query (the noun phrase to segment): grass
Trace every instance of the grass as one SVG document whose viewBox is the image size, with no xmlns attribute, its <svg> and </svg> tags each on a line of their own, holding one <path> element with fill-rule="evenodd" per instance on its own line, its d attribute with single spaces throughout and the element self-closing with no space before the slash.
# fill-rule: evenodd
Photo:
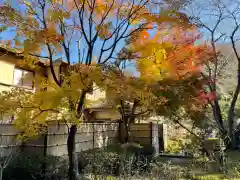
<svg viewBox="0 0 240 180">
<path fill-rule="evenodd" d="M 189 168 L 190 170 L 190 179 L 197 180 L 240 180 L 239 176 L 240 174 L 240 165 L 239 167 L 240 161 L 240 153 L 238 152 L 230 152 L 232 153 L 227 153 L 228 158 L 228 162 L 227 167 L 228 165 L 228 172 L 227 174 L 221 173 L 218 172 L 217 163 L 211 162 L 213 163 L 207 162 L 204 165 L 208 168 L 206 169 L 202 168 L 204 167 L 199 166 L 192 161 L 192 159 L 181 158 L 161 157 L 161 156 L 156 158 L 158 164 L 170 162 L 170 165 L 173 170 L 179 167 L 184 168 Z M 236 170 L 237 168 L 237 174 L 236 172 L 235 168 Z"/>
<path fill-rule="evenodd" d="M 214 174 L 206 173 L 205 175 L 197 176 L 193 176 L 193 179 L 200 180 L 224 180 L 225 179 L 225 175 L 223 174 Z"/>
</svg>

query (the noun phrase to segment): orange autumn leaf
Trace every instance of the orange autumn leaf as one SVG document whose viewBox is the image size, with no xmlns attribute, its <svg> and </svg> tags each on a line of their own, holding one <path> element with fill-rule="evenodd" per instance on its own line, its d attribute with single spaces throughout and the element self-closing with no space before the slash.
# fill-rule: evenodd
<svg viewBox="0 0 240 180">
<path fill-rule="evenodd" d="M 150 38 L 150 34 L 146 31 L 144 31 L 140 33 L 140 38 L 147 39 L 148 39 Z"/>
<path fill-rule="evenodd" d="M 147 25 L 146 28 L 151 29 L 153 29 L 153 24 L 151 23 Z"/>
<path fill-rule="evenodd" d="M 197 30 L 193 28 L 184 29 L 180 25 L 179 27 L 175 26 L 172 30 L 170 29 L 167 34 L 163 32 L 159 31 L 155 32 L 151 38 L 149 31 L 143 31 L 139 33 L 140 38 L 137 40 L 132 42 L 131 47 L 131 51 L 135 53 L 139 57 L 136 61 L 138 70 L 143 78 L 150 80 L 150 79 L 154 80 L 158 79 L 169 78 L 177 80 L 184 79 L 188 78 L 194 75 L 199 75 L 201 71 L 201 68 L 205 63 L 211 56 L 211 49 L 204 45 L 195 45 L 195 41 L 200 37 Z"/>
</svg>

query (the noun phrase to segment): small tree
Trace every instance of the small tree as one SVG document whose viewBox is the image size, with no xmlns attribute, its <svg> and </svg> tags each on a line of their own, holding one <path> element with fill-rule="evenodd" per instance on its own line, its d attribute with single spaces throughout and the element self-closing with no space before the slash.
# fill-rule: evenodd
<svg viewBox="0 0 240 180">
<path fill-rule="evenodd" d="M 107 99 L 108 103 L 111 103 L 116 110 L 121 114 L 121 120 L 124 126 L 124 132 L 122 132 L 124 136 L 123 143 L 129 142 L 130 132 L 130 125 L 134 123 L 137 118 L 148 115 L 153 111 L 154 104 L 157 104 L 163 102 L 163 99 L 161 100 L 162 97 L 157 97 L 152 93 L 150 85 L 147 85 L 144 81 L 133 75 L 128 74 L 128 75 L 118 70 L 109 70 L 111 71 L 105 72 L 108 78 L 103 82 L 108 84 L 106 89 Z"/>
<path fill-rule="evenodd" d="M 206 102 L 208 102 L 212 110 L 214 119 L 218 128 L 220 136 L 224 141 L 227 149 L 234 149 L 237 147 L 236 138 L 236 133 L 238 130 L 238 125 L 236 121 L 236 114 L 238 98 L 240 90 L 240 61 L 238 49 L 238 42 L 239 20 L 239 16 L 240 10 L 238 1 L 222 1 L 212 1 L 208 3 L 204 3 L 200 4 L 196 2 L 193 2 L 190 12 L 194 23 L 204 31 L 206 36 L 207 42 L 211 47 L 214 53 L 213 60 L 210 62 L 206 63 L 205 70 L 202 74 L 202 76 L 205 80 L 206 88 L 202 95 Z M 229 106 L 221 106 L 226 94 L 230 94 L 226 103 L 229 102 Z M 205 19 L 206 15 L 211 19 L 211 23 Z M 222 28 L 228 23 L 228 28 Z"/>
<path fill-rule="evenodd" d="M 170 123 L 176 124 L 183 128 L 191 134 L 198 141 L 200 146 L 204 149 L 202 136 L 194 131 L 194 127 L 196 124 L 201 125 L 205 123 L 200 123 L 205 116 L 206 104 L 202 98 L 201 93 L 204 88 L 205 82 L 201 75 L 201 73 L 204 68 L 205 63 L 211 60 L 213 54 L 209 46 L 203 43 L 201 44 L 195 44 L 201 37 L 201 35 L 198 31 L 197 27 L 193 25 L 191 28 L 185 29 L 181 27 L 175 27 L 172 31 L 176 33 L 170 33 L 169 37 L 165 43 L 169 43 L 166 49 L 166 59 L 156 69 L 162 73 L 156 77 L 161 78 L 157 81 L 161 89 L 155 90 L 155 95 L 165 97 L 166 103 L 155 106 L 155 112 L 159 115 L 169 118 Z M 190 118 L 192 121 L 192 128 L 189 122 Z M 148 69 L 144 71 L 147 73 Z M 164 66 L 164 68 L 160 67 Z"/>
<path fill-rule="evenodd" d="M 133 37 L 129 40 L 131 42 L 119 53 L 120 61 L 115 64 L 117 74 L 108 75 L 107 82 L 109 86 L 108 93 L 109 97 L 119 108 L 126 131 L 128 134 L 125 141 L 127 141 L 129 137 L 129 128 L 130 124 L 134 123 L 136 118 L 156 113 L 161 115 L 173 117 L 175 113 L 182 105 L 191 112 L 191 116 L 196 115 L 198 108 L 202 109 L 204 105 L 204 102 L 200 100 L 200 91 L 203 87 L 203 83 L 200 74 L 201 68 L 205 62 L 211 59 L 212 54 L 208 47 L 204 45 L 194 45 L 195 41 L 200 37 L 195 27 L 187 23 L 171 26 L 172 30 L 167 27 L 160 30 L 153 34 L 153 37 L 139 40 Z M 126 60 L 135 62 L 137 70 L 140 76 L 138 77 L 124 73 L 125 67 Z M 146 36 L 148 32 L 139 32 L 136 36 Z"/>
</svg>

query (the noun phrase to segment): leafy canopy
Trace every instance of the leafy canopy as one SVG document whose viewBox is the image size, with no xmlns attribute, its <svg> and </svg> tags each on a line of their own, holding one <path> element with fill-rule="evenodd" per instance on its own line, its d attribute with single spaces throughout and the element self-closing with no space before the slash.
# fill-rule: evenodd
<svg viewBox="0 0 240 180">
<path fill-rule="evenodd" d="M 14 29 L 17 34 L 5 45 L 11 48 L 24 59 L 26 63 L 30 64 L 34 67 L 39 60 L 43 61 L 50 69 L 54 82 L 43 78 L 41 87 L 47 90 L 33 93 L 15 89 L 9 92 L 3 92 L 1 96 L 1 110 L 6 113 L 13 113 L 15 117 L 15 124 L 23 131 L 25 136 L 36 136 L 43 132 L 48 122 L 52 119 L 63 120 L 67 123 L 78 124 L 83 116 L 79 107 L 82 98 L 94 82 L 108 93 L 109 97 L 118 103 L 120 100 L 133 102 L 138 101 L 141 106 L 147 108 L 162 105 L 176 97 L 181 101 L 185 96 L 175 96 L 183 91 L 182 87 L 189 88 L 197 77 L 195 76 L 203 62 L 208 59 L 208 50 L 206 46 L 195 46 L 194 42 L 199 36 L 196 28 L 191 25 L 185 15 L 175 10 L 165 8 L 157 9 L 150 0 L 130 1 L 107 0 L 103 1 L 88 0 L 56 1 L 41 0 L 39 1 L 21 1 L 19 9 L 9 4 L 1 8 L 1 16 L 0 21 L 5 30 Z M 58 57 L 63 57 L 67 64 L 66 72 L 62 74 L 63 82 L 59 81 L 54 71 L 53 62 Z M 136 71 L 140 72 L 140 77 L 128 76 L 119 68 L 130 61 L 136 62 Z M 113 69 L 105 69 L 116 65 Z M 86 106 L 87 101 L 81 105 Z"/>
</svg>

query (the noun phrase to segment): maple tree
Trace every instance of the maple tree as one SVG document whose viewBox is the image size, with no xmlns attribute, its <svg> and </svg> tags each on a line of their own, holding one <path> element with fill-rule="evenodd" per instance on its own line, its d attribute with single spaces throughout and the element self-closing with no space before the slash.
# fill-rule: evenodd
<svg viewBox="0 0 240 180">
<path fill-rule="evenodd" d="M 130 135 L 129 126 L 138 118 L 142 116 L 147 116 L 155 113 L 156 114 L 169 117 L 174 115 L 180 108 L 184 107 L 188 113 L 190 118 L 202 116 L 206 103 L 201 95 L 203 87 L 203 80 L 200 73 L 204 64 L 212 58 L 212 53 L 208 46 L 203 44 L 197 45 L 193 44 L 200 38 L 197 28 L 189 24 L 186 26 L 180 25 L 165 29 L 162 26 L 160 30 L 150 38 L 143 39 L 139 39 L 132 37 L 131 41 L 118 55 L 120 58 L 122 63 L 124 64 L 126 60 L 136 62 L 136 69 L 140 74 L 139 78 L 130 74 L 125 75 L 124 71 L 124 67 L 120 66 L 120 62 L 116 62 L 115 66 L 118 70 L 116 74 L 111 71 L 106 79 L 108 84 L 112 85 L 107 87 L 110 100 L 114 101 L 120 111 L 125 128 L 126 133 L 127 131 L 125 142 L 128 141 Z M 142 35 L 140 31 L 136 36 Z M 173 121 L 176 123 L 181 123 L 178 121 Z M 167 30 L 169 34 L 165 34 Z M 145 48 L 146 46 L 150 48 Z"/>
<path fill-rule="evenodd" d="M 208 45 L 204 44 L 196 45 L 195 42 L 200 38 L 200 34 L 195 26 L 185 27 L 180 26 L 176 26 L 170 30 L 167 29 L 167 36 L 164 35 L 164 31 L 161 33 L 157 33 L 152 39 L 148 39 L 147 42 L 148 45 L 153 44 L 154 49 L 148 50 L 150 49 L 145 50 L 143 46 L 135 46 L 138 48 L 142 48 L 143 49 L 141 52 L 144 58 L 140 58 L 137 62 L 137 67 L 140 72 L 140 78 L 150 83 L 157 82 L 161 88 L 157 91 L 161 96 L 161 93 L 166 96 L 168 101 L 172 99 L 176 102 L 171 105 L 178 107 L 181 104 L 186 106 L 189 105 L 188 109 L 198 109 L 194 106 L 198 104 L 200 108 L 204 103 L 202 102 L 201 91 L 203 88 L 203 78 L 201 78 L 201 72 L 204 64 L 212 59 L 212 52 Z M 130 47 L 134 51 L 137 49 Z"/>
<path fill-rule="evenodd" d="M 20 0 L 19 7 L 8 4 L 1 7 L 1 32 L 14 29 L 15 35 L 9 40 L 4 43 L 7 48 L 14 48 L 15 53 L 21 57 L 26 65 L 36 68 L 35 64 L 39 59 L 46 60 L 47 65 L 50 69 L 54 82 L 51 82 L 43 78 L 41 87 L 46 90 L 33 93 L 15 89 L 9 92 L 4 92 L 1 97 L 1 102 L 6 105 L 0 107 L 5 112 L 12 113 L 16 116 L 15 123 L 23 132 L 23 137 L 36 136 L 44 132 L 45 127 L 50 119 L 63 119 L 69 127 L 68 143 L 69 169 L 69 179 L 75 179 L 78 172 L 75 148 L 75 134 L 80 121 L 83 117 L 83 110 L 86 104 L 86 96 L 87 92 L 91 91 L 93 82 L 94 82 L 104 89 L 110 84 L 102 84 L 103 80 L 106 75 L 103 75 L 104 67 L 114 62 L 118 63 L 122 58 L 117 55 L 125 44 L 124 39 L 128 45 L 132 43 L 136 40 L 144 41 L 150 38 L 151 36 L 148 30 L 157 30 L 166 25 L 177 24 L 188 25 L 188 22 L 183 13 L 167 8 L 157 8 L 150 0 L 130 1 L 124 1 L 112 0 L 108 1 L 86 0 L 81 1 L 75 0 L 64 1 L 50 0 L 51 1 L 44 0 L 30 1 Z M 65 61 L 65 72 L 58 77 L 54 69 L 54 62 L 60 55 Z M 126 95 L 123 100 L 128 99 Z M 164 0 L 160 4 L 164 5 Z M 139 49 L 137 51 L 141 52 L 143 50 Z"/>
<path fill-rule="evenodd" d="M 205 79 L 201 77 L 201 73 L 204 68 L 205 63 L 211 61 L 213 54 L 208 45 L 204 44 L 195 45 L 195 42 L 201 38 L 200 34 L 195 26 L 189 28 L 185 28 L 176 26 L 172 31 L 172 33 L 168 31 L 168 36 L 158 36 L 156 37 L 161 37 L 162 44 L 158 44 L 159 49 L 155 48 L 153 52 L 146 51 L 142 51 L 147 58 L 144 58 L 140 60 L 138 68 L 142 74 L 141 79 L 144 79 L 151 83 L 152 81 L 157 80 L 158 85 L 154 92 L 156 96 L 165 97 L 165 102 L 161 104 L 160 103 L 156 105 L 155 110 L 158 115 L 169 117 L 171 121 L 188 131 L 198 142 L 204 152 L 208 153 L 204 146 L 204 140 L 199 132 L 197 133 L 185 125 L 187 119 L 191 119 L 193 123 L 199 127 L 206 123 L 201 121 L 206 115 L 206 108 L 208 101 L 211 101 L 216 97 L 210 93 L 203 96 L 203 92 L 205 83 Z M 155 40 L 149 43 L 158 42 L 155 35 Z M 151 56 L 146 56 L 148 53 L 152 53 Z M 179 113 L 183 111 L 183 114 Z"/>
</svg>

